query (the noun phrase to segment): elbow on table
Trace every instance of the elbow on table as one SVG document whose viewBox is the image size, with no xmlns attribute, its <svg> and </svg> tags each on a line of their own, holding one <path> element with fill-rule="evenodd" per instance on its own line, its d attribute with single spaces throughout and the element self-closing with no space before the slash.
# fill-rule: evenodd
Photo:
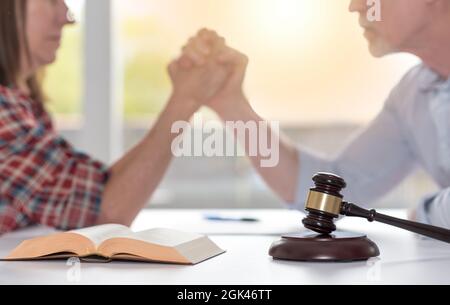
<svg viewBox="0 0 450 305">
<path fill-rule="evenodd" d="M 97 220 L 96 225 L 111 224 L 117 224 L 124 225 L 129 227 L 130 226 L 134 220 L 135 216 L 131 216 L 126 213 L 122 211 L 114 211 L 110 209 L 106 209 L 104 210 L 102 209 Z"/>
</svg>

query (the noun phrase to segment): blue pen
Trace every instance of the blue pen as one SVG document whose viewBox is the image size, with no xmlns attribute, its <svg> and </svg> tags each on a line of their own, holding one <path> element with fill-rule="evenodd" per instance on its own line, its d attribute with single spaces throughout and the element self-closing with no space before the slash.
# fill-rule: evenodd
<svg viewBox="0 0 450 305">
<path fill-rule="evenodd" d="M 214 215 L 207 215 L 204 217 L 208 220 L 213 221 L 226 221 L 245 222 L 258 222 L 259 220 L 255 218 L 247 217 L 225 217 Z"/>
</svg>

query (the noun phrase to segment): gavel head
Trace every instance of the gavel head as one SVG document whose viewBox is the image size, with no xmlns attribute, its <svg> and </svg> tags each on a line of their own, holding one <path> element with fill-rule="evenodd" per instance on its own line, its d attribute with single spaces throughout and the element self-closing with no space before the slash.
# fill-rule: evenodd
<svg viewBox="0 0 450 305">
<path fill-rule="evenodd" d="M 345 181 L 340 177 L 336 175 L 327 173 L 318 173 L 312 178 L 315 184 L 315 188 L 311 188 L 306 203 L 305 208 L 307 212 L 307 217 L 302 220 L 303 225 L 307 228 L 321 234 L 329 234 L 336 230 L 336 227 L 333 220 L 340 215 L 343 200 L 343 196 L 339 192 L 346 187 Z"/>
</svg>

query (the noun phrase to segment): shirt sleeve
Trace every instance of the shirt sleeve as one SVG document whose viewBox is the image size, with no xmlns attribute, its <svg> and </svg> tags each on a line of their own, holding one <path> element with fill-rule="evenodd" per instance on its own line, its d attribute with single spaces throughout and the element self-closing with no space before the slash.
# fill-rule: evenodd
<svg viewBox="0 0 450 305">
<path fill-rule="evenodd" d="M 103 190 L 109 175 L 108 169 L 102 164 L 75 150 L 62 138 L 44 124 L 36 119 L 29 107 L 16 101 L 10 101 L 0 97 L 0 193 L 2 209 L 8 215 L 0 215 L 2 222 L 0 230 L 4 232 L 14 230 L 25 223 L 36 224 L 41 224 L 64 230 L 79 228 L 95 224 L 99 213 Z"/>
<path fill-rule="evenodd" d="M 419 222 L 445 228 L 450 229 L 450 188 L 442 190 L 436 194 L 426 198 L 421 202 L 416 210 L 416 220 Z"/>
<path fill-rule="evenodd" d="M 373 120 L 369 126 L 350 141 L 349 145 L 333 158 L 322 156 L 310 150 L 299 148 L 299 173 L 297 193 L 294 208 L 303 208 L 309 188 L 313 187 L 312 176 L 318 172 L 329 172 L 339 175 L 344 178 L 347 183 L 347 188 L 342 192 L 347 200 L 362 205 L 368 205 L 389 191 L 406 177 L 412 170 L 416 164 L 414 154 L 408 142 L 406 131 L 394 106 L 398 98 L 394 91 L 389 98 L 380 114 Z"/>
</svg>

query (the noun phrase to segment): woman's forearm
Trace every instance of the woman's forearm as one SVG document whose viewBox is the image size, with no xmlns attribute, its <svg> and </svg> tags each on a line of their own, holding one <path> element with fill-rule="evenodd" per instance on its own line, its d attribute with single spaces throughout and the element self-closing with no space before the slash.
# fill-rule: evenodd
<svg viewBox="0 0 450 305">
<path fill-rule="evenodd" d="M 102 198 L 101 211 L 98 223 L 118 223 L 130 225 L 141 209 L 145 206 L 162 179 L 168 167 L 173 156 L 171 150 L 172 141 L 177 135 L 171 132 L 172 124 L 176 121 L 188 121 L 195 111 L 189 102 L 174 102 L 170 101 L 147 136 L 132 150 L 111 167 L 111 176 L 105 188 Z"/>
<path fill-rule="evenodd" d="M 273 167 L 265 167 L 261 166 L 262 162 L 266 157 L 262 155 L 258 148 L 256 155 L 249 155 L 249 138 L 245 136 L 245 144 L 244 139 L 240 140 L 240 144 L 244 146 L 248 156 L 254 167 L 269 186 L 285 201 L 289 203 L 294 203 L 298 181 L 299 158 L 297 149 L 288 140 L 284 139 L 282 135 L 277 133 L 277 131 L 272 131 L 269 124 L 265 123 L 269 126 L 267 135 L 268 139 L 280 139 L 271 145 L 276 145 L 279 141 L 279 162 Z M 235 122 L 239 121 L 248 122 L 255 122 L 258 129 L 258 135 L 266 130 L 261 131 L 259 122 L 264 122 L 263 118 L 257 115 L 245 98 L 242 98 L 245 100 L 235 103 L 236 107 L 229 107 L 219 112 L 221 119 L 226 122 Z"/>
</svg>

